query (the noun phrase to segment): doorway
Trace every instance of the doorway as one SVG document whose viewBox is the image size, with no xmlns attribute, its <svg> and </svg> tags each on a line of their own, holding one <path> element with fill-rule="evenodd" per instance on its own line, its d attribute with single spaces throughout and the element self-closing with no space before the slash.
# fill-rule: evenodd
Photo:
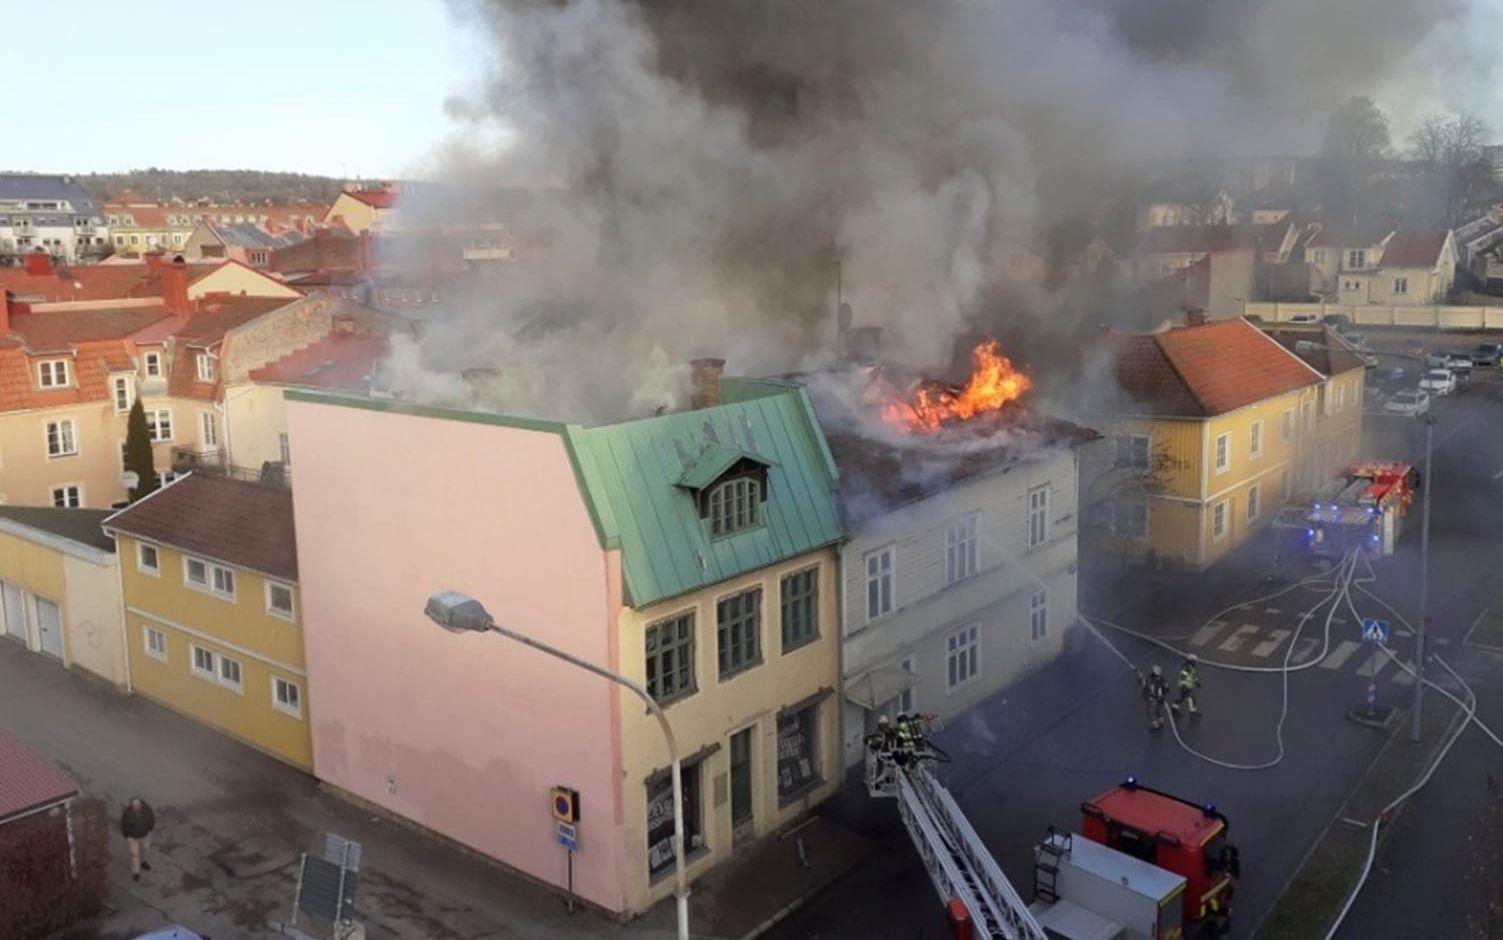
<svg viewBox="0 0 1503 940">
<path fill-rule="evenodd" d="M 748 727 L 730 737 L 731 818 L 733 831 L 733 846 L 741 844 L 754 833 L 752 746 L 752 728 Z"/>
<path fill-rule="evenodd" d="M 40 648 L 42 652 L 59 658 L 63 658 L 63 640 L 61 630 L 60 612 L 58 604 L 38 596 L 35 601 Z"/>
<path fill-rule="evenodd" d="M 0 607 L 3 611 L 6 633 L 24 644 L 28 638 L 21 590 L 17 586 L 4 582 L 0 582 Z"/>
</svg>

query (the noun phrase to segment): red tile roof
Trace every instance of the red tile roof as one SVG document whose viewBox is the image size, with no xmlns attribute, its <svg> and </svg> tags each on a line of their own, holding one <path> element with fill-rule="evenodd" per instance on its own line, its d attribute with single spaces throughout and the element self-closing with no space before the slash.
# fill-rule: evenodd
<svg viewBox="0 0 1503 940">
<path fill-rule="evenodd" d="M 0 289 L 11 291 L 19 301 L 52 302 L 117 299 L 162 296 L 160 272 L 147 263 L 133 264 L 85 265 L 61 269 L 54 274 L 40 277 L 30 275 L 22 268 L 0 268 Z M 223 262 L 209 264 L 188 264 L 188 282 L 192 284 L 217 269 Z"/>
<path fill-rule="evenodd" d="M 1435 232 L 1398 233 L 1389 243 L 1382 255 L 1380 266 L 1385 269 L 1396 268 L 1432 268 L 1438 263 L 1441 252 L 1450 233 L 1444 230 Z"/>
<path fill-rule="evenodd" d="M 291 492 L 285 488 L 194 473 L 178 480 L 105 520 L 105 528 L 294 582 L 298 575 Z"/>
<path fill-rule="evenodd" d="M 31 750 L 10 734 L 0 730 L 0 823 L 64 801 L 80 793 L 77 784 L 60 769 Z"/>
<path fill-rule="evenodd" d="M 361 334 L 334 334 L 249 373 L 252 381 L 320 388 L 364 391 L 369 389 L 371 376 L 378 362 L 385 358 L 389 347 L 386 337 Z"/>
<path fill-rule="evenodd" d="M 389 190 L 346 190 L 345 193 L 358 201 L 375 208 L 382 209 L 391 208 L 395 203 L 399 194 Z"/>
<path fill-rule="evenodd" d="M 267 298 L 232 296 L 220 299 L 205 299 L 200 308 L 174 331 L 174 335 L 187 347 L 174 356 L 169 377 L 169 391 L 171 395 L 209 400 L 217 399 L 222 376 L 216 371 L 216 379 L 207 383 L 198 379 L 195 348 L 211 348 L 220 343 L 227 332 L 271 312 L 296 302 L 302 298 Z"/>
<path fill-rule="evenodd" d="M 1282 245 L 1291 226 L 1286 222 L 1266 225 L 1242 224 L 1197 226 L 1162 226 L 1147 229 L 1138 240 L 1137 253 L 1141 255 L 1202 253 L 1218 251 L 1261 249 L 1267 251 L 1277 251 Z"/>
<path fill-rule="evenodd" d="M 66 350 L 79 343 L 126 338 L 153 324 L 170 318 L 169 312 L 161 304 L 152 306 L 72 310 L 53 310 L 13 313 L 11 317 L 11 332 L 20 338 L 28 349 L 37 352 Z"/>
<path fill-rule="evenodd" d="M 1120 386 L 1129 397 L 1155 415 L 1209 418 L 1322 381 L 1321 375 L 1244 319 L 1239 318 L 1200 326 L 1177 328 L 1153 334 L 1113 334 L 1116 378 Z"/>
</svg>

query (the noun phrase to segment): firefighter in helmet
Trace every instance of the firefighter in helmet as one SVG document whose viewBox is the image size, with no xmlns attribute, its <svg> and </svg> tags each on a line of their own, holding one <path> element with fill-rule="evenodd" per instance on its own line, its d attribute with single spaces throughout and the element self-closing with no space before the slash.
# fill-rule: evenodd
<svg viewBox="0 0 1503 940">
<path fill-rule="evenodd" d="M 1151 728 L 1156 731 L 1162 727 L 1165 704 L 1169 689 L 1161 666 L 1154 664 L 1146 678 L 1140 671 L 1139 675 Z"/>
<path fill-rule="evenodd" d="M 1200 713 L 1195 698 L 1195 692 L 1203 683 L 1197 667 L 1198 657 L 1192 653 L 1183 662 L 1178 675 L 1178 699 L 1172 706 L 1176 712 L 1185 711 L 1192 716 L 1199 717 Z"/>
</svg>

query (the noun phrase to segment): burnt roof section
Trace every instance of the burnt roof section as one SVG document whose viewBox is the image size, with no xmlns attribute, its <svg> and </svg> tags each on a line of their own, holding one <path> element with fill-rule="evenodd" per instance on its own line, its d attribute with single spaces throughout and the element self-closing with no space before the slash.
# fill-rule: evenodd
<svg viewBox="0 0 1503 940">
<path fill-rule="evenodd" d="M 1263 331 L 1311 367 L 1328 377 L 1365 368 L 1365 364 L 1353 346 L 1332 329 L 1322 326 L 1299 327 L 1280 324 L 1276 326 L 1266 326 Z"/>
<path fill-rule="evenodd" d="M 1100 437 L 1097 431 L 1057 418 L 1032 419 L 1021 405 L 1005 420 L 977 418 L 933 435 L 913 435 L 899 443 L 848 431 L 826 429 L 826 438 L 841 477 L 840 498 L 842 513 L 848 524 L 855 524 L 885 512 L 984 476 L 1005 472 L 1024 463 L 1052 458 Z"/>
<path fill-rule="evenodd" d="M 291 581 L 298 577 L 291 491 L 281 487 L 191 473 L 104 520 L 105 529 L 167 545 L 174 548 Z"/>
<path fill-rule="evenodd" d="M 0 505 L 0 518 L 54 535 L 107 552 L 114 552 L 114 541 L 102 531 L 101 524 L 113 511 L 108 510 Z"/>
</svg>

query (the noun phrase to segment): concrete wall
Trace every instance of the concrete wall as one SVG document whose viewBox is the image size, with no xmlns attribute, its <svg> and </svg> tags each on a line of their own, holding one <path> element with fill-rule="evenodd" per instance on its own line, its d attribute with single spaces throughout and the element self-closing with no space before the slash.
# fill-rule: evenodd
<svg viewBox="0 0 1503 940">
<path fill-rule="evenodd" d="M 315 772 L 319 778 L 549 883 L 564 884 L 565 855 L 555 842 L 548 798 L 552 785 L 570 785 L 582 794 L 581 847 L 574 860 L 575 890 L 610 911 L 627 911 L 627 869 L 640 870 L 640 848 L 626 842 L 620 702 L 616 689 L 600 678 L 494 635 L 453 636 L 430 623 L 422 613 L 429 594 L 451 587 L 479 598 L 497 620 L 609 669 L 621 667 L 615 637 L 621 610 L 619 553 L 601 549 L 560 434 L 500 424 L 484 415 L 463 419 L 291 400 L 286 410 L 299 476 L 294 492 L 307 645 Z M 635 806 L 640 777 L 626 786 Z"/>
<path fill-rule="evenodd" d="M 84 508 L 108 508 L 126 498 L 126 490 L 119 484 L 122 471 L 121 446 L 126 436 L 127 413 L 115 411 L 113 401 L 97 401 L 26 411 L 0 413 L 0 501 L 14 505 L 52 506 L 51 489 L 56 486 L 81 485 Z M 50 458 L 47 452 L 46 424 L 67 419 L 74 421 L 77 454 Z M 171 441 L 153 446 L 155 463 L 158 471 L 170 465 Z M 142 403 L 150 407 L 170 407 L 165 399 L 147 399 Z M 176 410 L 173 429 L 176 437 Z"/>
<path fill-rule="evenodd" d="M 282 386 L 257 383 L 248 383 L 225 388 L 225 421 L 231 432 L 228 438 L 228 460 L 235 467 L 260 468 L 265 461 L 278 462 L 282 459 L 280 440 L 287 428 Z"/>
<path fill-rule="evenodd" d="M 238 263 L 227 263 L 189 285 L 188 291 L 190 299 L 199 299 L 210 293 L 225 292 L 234 295 L 244 295 L 256 297 L 277 297 L 296 298 L 302 296 L 301 292 L 255 270 Z"/>
<path fill-rule="evenodd" d="M 837 559 L 833 548 L 797 557 L 740 578 L 729 580 L 693 594 L 621 613 L 620 660 L 623 675 L 645 683 L 645 631 L 648 625 L 692 611 L 696 628 L 695 663 L 696 691 L 666 707 L 682 755 L 711 750 L 700 767 L 702 845 L 686 847 L 699 857 L 687 861 L 691 878 L 729 857 L 735 848 L 729 795 L 730 737 L 751 728 L 752 822 L 745 838 L 765 837 L 834 793 L 841 780 L 839 737 L 840 638 L 837 597 Z M 647 778 L 670 764 L 661 729 L 635 695 L 621 691 L 627 899 L 630 910 L 640 911 L 673 893 L 672 866 L 651 879 L 648 873 Z M 716 606 L 719 599 L 758 587 L 762 588 L 761 663 L 726 678 L 719 677 Z M 814 738 L 815 768 L 821 782 L 785 799 L 778 791 L 778 719 L 780 710 L 817 698 Z M 782 576 L 818 565 L 818 638 L 784 652 L 781 641 L 780 594 Z"/>
<path fill-rule="evenodd" d="M 1295 316 L 1313 316 L 1317 319 L 1328 314 L 1343 314 L 1359 325 L 1475 331 L 1480 330 L 1503 330 L 1503 306 L 1406 306 L 1274 303 L 1252 303 L 1247 305 L 1247 315 L 1258 317 L 1267 322 L 1291 322 Z"/>
<path fill-rule="evenodd" d="M 227 598 L 189 587 L 184 578 L 184 553 L 166 545 L 157 545 L 159 565 L 155 573 L 138 565 L 137 539 L 122 535 L 117 540 L 125 608 L 126 640 L 135 691 L 237 737 L 296 766 L 311 770 L 312 756 L 308 722 L 309 687 L 305 677 L 302 627 L 296 620 L 288 621 L 267 612 L 264 575 L 234 565 L 235 597 Z M 198 646 L 241 663 L 242 678 L 239 690 L 194 672 L 190 646 Z M 303 699 L 301 716 L 288 715 L 272 707 L 272 676 L 297 684 Z M 145 629 L 161 631 L 167 642 L 166 658 L 159 658 L 146 648 Z M 296 583 L 277 581 L 289 585 L 297 596 Z"/>
<path fill-rule="evenodd" d="M 1058 654 L 1065 628 L 1074 622 L 1076 609 L 1075 576 L 1071 570 L 1078 560 L 1079 486 L 1075 451 L 1062 449 L 1046 459 L 1033 460 L 948 488 L 928 498 L 895 509 L 858 526 L 841 550 L 845 642 L 843 671 L 848 688 L 874 670 L 896 669 L 906 661 L 919 678 L 910 698 L 913 709 L 943 716 L 958 714 Z M 872 620 L 867 619 L 865 555 L 888 546 L 893 547 L 893 612 Z M 947 580 L 948 524 L 972 514 L 977 516 L 977 574 L 948 585 Z M 951 688 L 948 679 L 948 639 L 971 624 L 981 627 L 980 670 L 975 677 Z M 1050 492 L 1048 538 L 1041 546 L 1028 547 L 1029 492 L 1046 486 Z M 870 707 L 850 707 L 843 727 L 844 751 L 848 764 L 861 760 L 861 739 L 868 729 Z M 1047 630 L 1041 638 L 1032 637 L 1029 602 L 1034 591 L 1047 589 Z"/>
</svg>

